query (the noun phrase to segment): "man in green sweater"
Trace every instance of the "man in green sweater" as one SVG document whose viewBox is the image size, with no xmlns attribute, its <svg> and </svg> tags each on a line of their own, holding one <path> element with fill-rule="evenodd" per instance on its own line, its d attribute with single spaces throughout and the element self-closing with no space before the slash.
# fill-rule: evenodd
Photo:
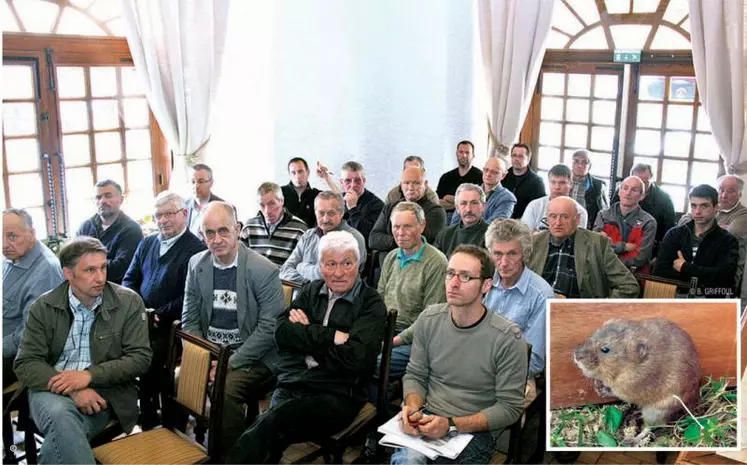
<svg viewBox="0 0 747 465">
<path fill-rule="evenodd" d="M 472 183 L 463 183 L 458 188 L 455 195 L 456 200 L 455 205 L 460 218 L 459 222 L 444 229 L 437 235 L 434 245 L 448 257 L 457 246 L 463 244 L 473 244 L 481 247 L 485 247 L 485 235 L 488 225 L 483 218 L 486 196 L 482 188 Z"/>
<path fill-rule="evenodd" d="M 491 288 L 494 266 L 486 250 L 473 245 L 461 245 L 455 250 L 449 261 L 445 277 L 447 303 L 432 305 L 420 314 L 414 327 L 414 339 L 411 357 L 403 382 L 404 404 L 401 412 L 402 428 L 406 434 L 434 439 L 448 437 L 461 433 L 469 433 L 474 436 L 464 450 L 452 461 L 439 456 L 438 463 L 454 463 L 487 464 L 492 457 L 495 438 L 507 427 L 516 421 L 522 413 L 527 372 L 527 346 L 517 325 L 499 314 L 487 310 L 482 303 L 482 298 Z M 391 464 L 417 464 L 434 463 L 420 453 L 410 449 L 397 449 L 391 458 Z"/>
</svg>

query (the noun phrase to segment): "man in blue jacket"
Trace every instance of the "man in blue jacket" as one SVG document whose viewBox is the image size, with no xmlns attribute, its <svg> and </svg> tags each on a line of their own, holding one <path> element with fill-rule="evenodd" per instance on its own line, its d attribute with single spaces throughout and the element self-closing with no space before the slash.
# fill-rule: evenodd
<svg viewBox="0 0 747 465">
<path fill-rule="evenodd" d="M 75 236 L 88 236 L 97 238 L 103 243 L 107 250 L 107 280 L 120 285 L 143 235 L 141 227 L 121 210 L 121 205 L 124 200 L 121 186 L 108 178 L 95 184 L 96 190 L 95 198 L 97 206 L 97 214 L 83 222 Z"/>
<path fill-rule="evenodd" d="M 165 365 L 170 327 L 172 322 L 180 318 L 184 299 L 184 290 L 189 260 L 193 255 L 206 249 L 206 245 L 187 228 L 186 201 L 174 192 L 163 191 L 155 199 L 155 219 L 160 232 L 143 239 L 138 248 L 121 285 L 135 291 L 141 296 L 147 309 L 153 312 L 154 327 L 150 334 L 153 357 L 150 369 L 140 380 L 140 390 L 141 426 L 147 431 L 158 424 L 157 408 L 161 375 Z"/>
</svg>

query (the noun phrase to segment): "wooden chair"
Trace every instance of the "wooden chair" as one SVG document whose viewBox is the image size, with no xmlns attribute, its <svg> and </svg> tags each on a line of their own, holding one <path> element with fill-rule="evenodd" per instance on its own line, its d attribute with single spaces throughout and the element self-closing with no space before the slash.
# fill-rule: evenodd
<svg viewBox="0 0 747 465">
<path fill-rule="evenodd" d="M 3 389 L 3 413 L 2 424 L 3 430 L 2 434 L 5 457 L 2 463 L 16 463 L 25 458 L 28 464 L 37 464 L 37 451 L 34 433 L 34 429 L 31 425 L 26 389 L 21 386 L 19 381 L 17 381 Z M 24 444 L 25 454 L 18 456 L 10 449 L 14 444 L 14 438 L 11 417 L 11 411 L 18 411 L 17 424 L 18 429 L 23 428 L 24 432 Z"/>
<path fill-rule="evenodd" d="M 301 289 L 302 285 L 299 283 L 292 281 L 285 280 L 281 280 L 283 290 L 284 300 L 286 308 L 290 307 L 292 303 L 296 292 Z"/>
<path fill-rule="evenodd" d="M 397 310 L 388 312 L 383 343 L 381 353 L 381 361 L 378 373 L 375 377 L 378 389 L 378 394 L 376 405 L 366 402 L 354 420 L 345 428 L 331 437 L 313 441 L 319 445 L 319 449 L 299 459 L 295 463 L 310 463 L 322 454 L 325 458 L 325 462 L 336 464 L 343 463 L 343 453 L 348 446 L 351 438 L 368 426 L 373 420 L 379 418 L 375 425 L 382 424 L 388 420 L 389 413 L 387 403 L 387 392 L 392 350 L 392 341 L 395 332 L 397 316 Z"/>
<path fill-rule="evenodd" d="M 164 464 L 188 464 L 220 461 L 221 443 L 222 392 L 225 386 L 229 353 L 228 346 L 221 346 L 183 331 L 179 326 L 181 321 L 175 321 L 172 326 L 163 391 L 163 419 L 164 427 L 128 436 L 93 449 L 97 463 L 108 464 L 126 463 L 131 464 L 159 463 Z M 208 449 L 196 443 L 177 428 L 184 415 L 192 415 L 200 421 L 205 421 L 209 424 Z M 211 388 L 216 394 L 208 411 L 206 403 L 210 390 L 209 374 L 212 360 L 217 360 L 216 376 Z M 173 381 L 177 363 L 178 345 L 181 341 L 183 348 L 178 385 Z"/>
<path fill-rule="evenodd" d="M 698 277 L 692 277 L 689 283 L 640 273 L 635 273 L 634 275 L 641 285 L 642 291 L 642 298 L 660 299 L 675 298 L 679 289 L 683 289 L 687 291 L 688 298 L 697 297 L 697 291 Z"/>
</svg>

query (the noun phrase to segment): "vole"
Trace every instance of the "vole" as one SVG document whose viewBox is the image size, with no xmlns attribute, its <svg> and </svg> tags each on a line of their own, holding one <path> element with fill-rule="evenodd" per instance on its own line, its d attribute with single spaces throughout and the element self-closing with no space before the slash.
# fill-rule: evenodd
<svg viewBox="0 0 747 465">
<path fill-rule="evenodd" d="M 652 425 L 667 424 L 683 407 L 673 396 L 679 396 L 690 410 L 698 405 L 700 398 L 700 364 L 696 348 L 690 336 L 676 324 L 666 319 L 655 318 L 635 321 L 622 319 L 609 320 L 592 334 L 590 338 L 574 350 L 574 360 L 585 376 L 593 379 L 596 392 L 603 396 L 611 395 L 641 407 L 645 430 L 634 439 L 637 443 L 648 434 Z"/>
</svg>

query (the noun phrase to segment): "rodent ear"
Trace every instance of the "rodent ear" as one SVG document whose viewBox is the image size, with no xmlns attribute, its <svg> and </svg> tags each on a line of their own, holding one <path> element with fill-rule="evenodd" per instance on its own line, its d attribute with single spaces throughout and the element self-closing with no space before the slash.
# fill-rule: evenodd
<svg viewBox="0 0 747 465">
<path fill-rule="evenodd" d="M 648 354 L 648 346 L 647 342 L 643 341 L 638 341 L 636 348 L 636 350 L 638 357 L 639 361 L 642 361 L 646 359 Z"/>
</svg>

